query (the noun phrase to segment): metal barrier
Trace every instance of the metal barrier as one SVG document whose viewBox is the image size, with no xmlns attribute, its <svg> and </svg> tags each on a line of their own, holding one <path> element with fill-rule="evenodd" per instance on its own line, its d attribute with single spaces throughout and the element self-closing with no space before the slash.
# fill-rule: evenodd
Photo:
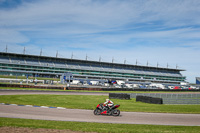
<svg viewBox="0 0 200 133">
<path fill-rule="evenodd" d="M 163 104 L 200 104 L 200 94 L 173 94 L 175 93 L 171 94 L 167 93 L 166 94 L 164 93 L 160 94 L 162 93 L 127 93 L 130 94 L 131 99 L 132 98 L 137 98 L 135 97 L 139 95 L 142 96 L 146 96 L 158 98 L 162 98 L 163 100 Z"/>
</svg>

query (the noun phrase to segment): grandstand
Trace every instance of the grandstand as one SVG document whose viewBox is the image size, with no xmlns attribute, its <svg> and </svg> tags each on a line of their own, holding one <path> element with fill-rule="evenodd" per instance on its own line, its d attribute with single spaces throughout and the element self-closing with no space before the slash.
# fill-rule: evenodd
<svg viewBox="0 0 200 133">
<path fill-rule="evenodd" d="M 186 77 L 182 76 L 180 72 L 185 70 L 178 69 L 166 68 L 146 66 L 133 65 L 129 64 L 111 63 L 108 62 L 92 61 L 75 59 L 63 58 L 45 56 L 21 54 L 14 53 L 0 52 L 0 75 L 20 75 L 24 76 L 28 75 L 30 76 L 49 77 L 56 78 L 60 77 L 63 73 L 70 72 L 73 74 L 74 79 L 79 79 L 102 80 L 123 80 L 135 83 L 135 82 L 148 83 L 161 83 L 176 84 L 180 84 L 181 82 L 185 82 Z"/>
</svg>

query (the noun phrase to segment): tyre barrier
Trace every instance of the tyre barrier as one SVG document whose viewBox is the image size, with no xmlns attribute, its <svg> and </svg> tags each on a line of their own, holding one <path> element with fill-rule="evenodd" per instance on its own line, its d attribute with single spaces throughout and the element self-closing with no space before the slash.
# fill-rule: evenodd
<svg viewBox="0 0 200 133">
<path fill-rule="evenodd" d="M 158 104 L 163 104 L 163 99 L 162 98 L 158 98 L 146 96 L 136 96 L 136 102 L 140 101 L 141 102 L 147 103 Z"/>
<path fill-rule="evenodd" d="M 129 94 L 119 93 L 109 93 L 109 99 L 130 99 L 130 95 Z"/>
</svg>

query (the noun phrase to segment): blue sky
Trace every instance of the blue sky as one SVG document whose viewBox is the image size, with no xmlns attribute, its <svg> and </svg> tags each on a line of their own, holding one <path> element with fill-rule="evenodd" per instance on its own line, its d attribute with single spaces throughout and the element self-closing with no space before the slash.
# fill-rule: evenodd
<svg viewBox="0 0 200 133">
<path fill-rule="evenodd" d="M 157 66 L 157 62 L 160 67 L 167 67 L 167 63 L 170 68 L 178 68 L 187 70 L 181 73 L 187 77 L 187 81 L 194 83 L 196 77 L 200 77 L 200 59 L 199 61 L 200 53 L 200 0 L 110 0 L 0 0 L 0 49 L 5 52 L 6 44 L 8 48 L 8 52 L 22 53 L 25 46 L 26 48 L 26 53 L 29 54 L 39 55 L 41 48 L 44 56 L 56 56 L 57 50 L 59 57 L 70 58 L 73 52 L 74 58 L 81 59 L 85 59 L 87 54 L 89 60 L 99 60 L 99 56 L 105 62 L 111 62 L 113 58 L 115 63 L 124 63 L 125 59 L 127 64 L 136 64 L 136 59 L 140 65 L 146 65 L 148 61 L 150 66 Z"/>
</svg>

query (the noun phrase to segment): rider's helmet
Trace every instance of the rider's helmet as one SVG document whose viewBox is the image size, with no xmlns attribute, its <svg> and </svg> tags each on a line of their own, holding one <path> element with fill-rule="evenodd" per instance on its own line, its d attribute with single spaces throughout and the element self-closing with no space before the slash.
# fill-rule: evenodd
<svg viewBox="0 0 200 133">
<path fill-rule="evenodd" d="M 111 100 L 107 99 L 106 98 L 106 102 L 109 102 Z"/>
</svg>

